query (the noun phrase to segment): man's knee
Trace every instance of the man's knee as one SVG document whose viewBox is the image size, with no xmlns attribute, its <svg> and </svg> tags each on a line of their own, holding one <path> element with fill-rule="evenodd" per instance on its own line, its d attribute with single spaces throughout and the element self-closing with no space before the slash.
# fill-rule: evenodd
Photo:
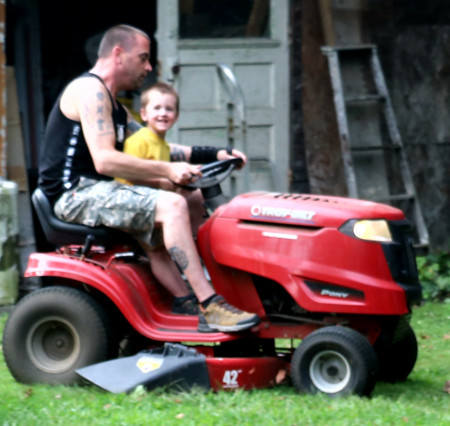
<svg viewBox="0 0 450 426">
<path fill-rule="evenodd" d="M 158 198 L 156 205 L 156 220 L 159 222 L 163 222 L 166 220 L 172 219 L 175 217 L 179 217 L 188 216 L 188 205 L 186 199 L 182 196 L 178 194 L 171 192 L 162 192 Z"/>
</svg>

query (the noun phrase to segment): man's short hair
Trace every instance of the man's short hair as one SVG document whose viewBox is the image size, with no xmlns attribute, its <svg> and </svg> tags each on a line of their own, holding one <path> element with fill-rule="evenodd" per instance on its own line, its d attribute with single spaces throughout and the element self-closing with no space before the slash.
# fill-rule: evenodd
<svg viewBox="0 0 450 426">
<path fill-rule="evenodd" d="M 148 39 L 150 38 L 145 32 L 133 26 L 122 24 L 109 28 L 104 34 L 100 42 L 98 50 L 98 57 L 102 58 L 106 57 L 110 55 L 114 46 L 119 45 L 127 51 L 131 49 L 135 40 L 136 35 L 140 35 Z"/>
</svg>

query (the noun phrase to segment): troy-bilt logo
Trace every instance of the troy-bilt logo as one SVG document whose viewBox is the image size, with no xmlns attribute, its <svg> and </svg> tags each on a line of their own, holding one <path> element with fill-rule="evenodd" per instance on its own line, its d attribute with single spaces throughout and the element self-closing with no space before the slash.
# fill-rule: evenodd
<svg viewBox="0 0 450 426">
<path fill-rule="evenodd" d="M 317 212 L 311 211 L 293 209 L 281 208 L 267 206 L 263 206 L 256 204 L 251 207 L 251 215 L 254 217 L 262 216 L 265 217 L 273 217 L 285 219 L 289 218 L 299 220 L 306 220 L 311 221 Z"/>
</svg>

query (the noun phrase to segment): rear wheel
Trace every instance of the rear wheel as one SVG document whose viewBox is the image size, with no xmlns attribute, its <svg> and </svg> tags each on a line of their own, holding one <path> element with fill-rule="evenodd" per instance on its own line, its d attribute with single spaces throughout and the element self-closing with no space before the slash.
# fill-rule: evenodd
<svg viewBox="0 0 450 426">
<path fill-rule="evenodd" d="M 294 352 L 291 364 L 291 376 L 295 387 L 298 391 L 312 394 L 321 392 L 333 397 L 352 394 L 363 395 L 370 395 L 375 385 L 377 370 L 377 360 L 374 350 L 366 338 L 354 330 L 338 326 L 331 326 L 322 328 L 312 333 L 303 340 Z"/>
<path fill-rule="evenodd" d="M 90 296 L 73 288 L 61 287 L 49 287 L 32 292 L 19 302 L 9 317 L 5 326 L 3 338 L 3 348 L 5 360 L 12 374 L 17 381 L 25 383 L 74 384 L 81 381 L 75 370 L 84 366 L 105 360 L 107 358 L 110 334 L 108 318 L 102 307 Z"/>
</svg>

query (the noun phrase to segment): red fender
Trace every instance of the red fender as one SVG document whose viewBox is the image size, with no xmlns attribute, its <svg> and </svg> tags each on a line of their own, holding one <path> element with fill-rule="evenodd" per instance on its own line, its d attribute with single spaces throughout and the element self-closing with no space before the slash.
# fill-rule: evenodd
<svg viewBox="0 0 450 426">
<path fill-rule="evenodd" d="M 51 253 L 34 253 L 30 255 L 27 268 L 25 272 L 25 277 L 42 276 L 60 277 L 82 283 L 98 290 L 113 302 L 136 331 L 152 340 L 177 342 L 182 341 L 216 342 L 232 340 L 237 337 L 231 334 L 219 333 L 197 333 L 198 317 L 171 315 L 168 309 L 160 309 L 168 304 L 161 296 L 161 290 L 157 290 L 149 268 L 147 264 L 136 262 L 123 262 L 115 259 L 110 254 L 106 260 L 95 261 L 91 259 L 82 260 L 78 257 L 53 252 Z"/>
</svg>

